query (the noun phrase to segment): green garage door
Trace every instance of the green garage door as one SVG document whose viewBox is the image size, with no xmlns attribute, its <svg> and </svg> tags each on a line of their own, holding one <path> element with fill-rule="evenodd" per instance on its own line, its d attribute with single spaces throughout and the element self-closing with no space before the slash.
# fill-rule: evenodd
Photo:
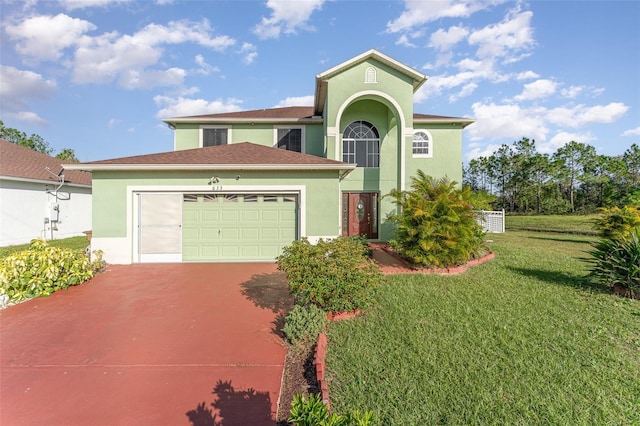
<svg viewBox="0 0 640 426">
<path fill-rule="evenodd" d="M 183 261 L 240 261 L 273 260 L 281 253 L 282 249 L 297 238 L 297 196 L 291 195 L 220 194 L 185 194 L 183 198 Z"/>
</svg>

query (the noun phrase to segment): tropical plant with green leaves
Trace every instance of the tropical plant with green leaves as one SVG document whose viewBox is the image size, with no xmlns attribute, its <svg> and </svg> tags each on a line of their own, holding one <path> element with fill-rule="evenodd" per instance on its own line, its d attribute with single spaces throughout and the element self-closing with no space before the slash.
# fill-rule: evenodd
<svg viewBox="0 0 640 426">
<path fill-rule="evenodd" d="M 591 265 L 590 274 L 596 281 L 611 287 L 618 287 L 625 290 L 626 293 L 632 297 L 640 297 L 640 226 L 629 233 L 629 237 L 610 239 L 605 238 L 594 244 L 594 249 L 589 252 L 593 257 L 590 261 Z"/>
<path fill-rule="evenodd" d="M 373 426 L 375 419 L 372 411 L 363 412 L 359 410 L 355 410 L 345 415 L 341 415 L 334 413 L 330 413 L 327 406 L 323 402 L 320 395 L 312 394 L 308 397 L 298 394 L 294 395 L 292 405 L 288 422 L 295 424 L 297 426 Z"/>
<path fill-rule="evenodd" d="M 446 178 L 436 179 L 425 174 L 422 170 L 418 170 L 417 175 L 413 177 L 410 190 L 394 190 L 388 194 L 400 208 L 400 212 L 388 218 L 396 224 L 396 236 L 390 243 L 399 254 L 419 266 L 434 267 L 447 267 L 461 264 L 479 256 L 483 249 L 484 232 L 481 226 L 477 223 L 473 203 L 473 194 L 469 187 L 457 188 L 457 183 Z"/>
</svg>

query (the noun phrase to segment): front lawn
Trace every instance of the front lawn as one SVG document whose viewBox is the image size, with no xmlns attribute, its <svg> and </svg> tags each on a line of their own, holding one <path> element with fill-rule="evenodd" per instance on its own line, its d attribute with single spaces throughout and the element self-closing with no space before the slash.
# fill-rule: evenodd
<svg viewBox="0 0 640 426">
<path fill-rule="evenodd" d="M 585 236 L 523 232 L 490 235 L 497 259 L 457 276 L 415 275 L 391 276 L 383 288 L 380 305 L 354 320 L 331 323 L 328 329 L 328 374 L 332 408 L 340 414 L 355 409 L 374 410 L 380 424 L 392 425 L 443 424 L 640 424 L 640 302 L 622 298 L 586 280 L 586 264 L 581 260 L 594 238 Z"/>
<path fill-rule="evenodd" d="M 597 233 L 594 227 L 594 220 L 600 216 L 596 214 L 582 215 L 511 215 L 507 214 L 505 218 L 505 228 L 508 230 L 524 230 L 547 231 L 596 235 Z"/>
<path fill-rule="evenodd" d="M 71 237 L 63 239 L 59 239 L 47 241 L 50 246 L 71 249 L 77 251 L 83 251 L 89 244 L 88 240 L 86 236 L 79 236 L 75 237 Z M 24 250 L 28 249 L 30 244 L 25 244 L 0 247 L 0 259 L 4 258 L 13 253 Z"/>
</svg>

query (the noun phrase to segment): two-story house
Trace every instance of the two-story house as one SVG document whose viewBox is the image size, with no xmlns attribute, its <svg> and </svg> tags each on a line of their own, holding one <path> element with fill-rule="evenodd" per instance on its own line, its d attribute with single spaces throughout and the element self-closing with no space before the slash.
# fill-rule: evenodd
<svg viewBox="0 0 640 426">
<path fill-rule="evenodd" d="M 397 208 L 385 195 L 395 188 L 405 189 L 418 168 L 435 177 L 446 176 L 459 182 L 462 178 L 462 132 L 472 119 L 419 114 L 413 112 L 413 94 L 427 79 L 425 75 L 375 50 L 370 50 L 316 76 L 315 99 L 313 107 L 289 107 L 164 119 L 174 131 L 174 151 L 64 166 L 93 172 L 93 230 L 92 249 L 102 249 L 109 263 L 208 261 L 272 261 L 295 239 L 307 238 L 311 241 L 350 235 L 364 235 L 370 240 L 384 241 L 393 237 L 394 229 L 386 217 Z"/>
</svg>

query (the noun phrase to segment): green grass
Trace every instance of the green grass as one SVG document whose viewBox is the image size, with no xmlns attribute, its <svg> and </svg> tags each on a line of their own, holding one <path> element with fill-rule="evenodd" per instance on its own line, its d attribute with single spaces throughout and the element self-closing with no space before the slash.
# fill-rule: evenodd
<svg viewBox="0 0 640 426">
<path fill-rule="evenodd" d="M 82 251 L 89 245 L 88 240 L 86 236 L 78 236 L 64 239 L 52 240 L 47 242 L 52 246 L 66 248 L 74 250 L 78 250 Z M 24 244 L 20 245 L 14 245 L 10 246 L 0 247 L 0 260 L 15 252 L 25 250 L 29 248 L 29 244 Z"/>
<path fill-rule="evenodd" d="M 594 238 L 588 236 L 523 232 L 492 235 L 495 260 L 456 276 L 414 275 L 390 277 L 384 287 L 379 305 L 357 319 L 329 324 L 328 373 L 332 407 L 340 414 L 355 409 L 374 410 L 381 425 L 482 424 L 568 424 L 575 425 L 640 424 L 640 302 L 619 297 L 585 279 L 587 265 L 581 260 Z"/>
<path fill-rule="evenodd" d="M 505 228 L 508 230 L 526 230 L 585 234 L 589 234 L 593 235 L 597 234 L 594 228 L 594 220 L 599 216 L 596 214 L 588 215 L 507 215 L 505 219 Z"/>
</svg>

